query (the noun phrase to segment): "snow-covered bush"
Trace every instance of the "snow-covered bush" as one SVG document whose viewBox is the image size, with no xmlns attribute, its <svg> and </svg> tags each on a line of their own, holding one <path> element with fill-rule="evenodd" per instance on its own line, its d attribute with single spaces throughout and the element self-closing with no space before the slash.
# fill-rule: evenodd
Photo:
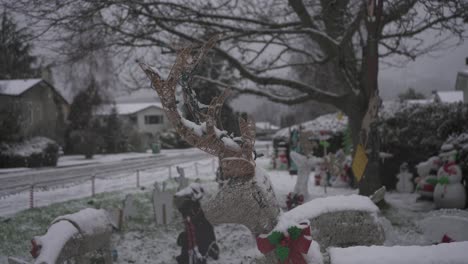
<svg viewBox="0 0 468 264">
<path fill-rule="evenodd" d="M 56 166 L 59 155 L 59 145 L 53 140 L 43 137 L 35 137 L 19 143 L 0 143 L 0 168 L 19 167 L 33 167 L 52 166 Z"/>
<path fill-rule="evenodd" d="M 181 148 L 186 148 L 191 147 L 187 142 L 180 137 L 174 130 L 170 130 L 165 132 L 161 133 L 160 138 L 162 148 L 168 149 Z"/>
<path fill-rule="evenodd" d="M 418 163 L 438 154 L 440 148 L 446 139 L 452 135 L 458 135 L 464 132 L 468 132 L 468 105 L 464 104 L 429 104 L 425 105 L 413 105 L 403 108 L 391 115 L 387 115 L 379 120 L 379 128 L 381 140 L 381 151 L 392 153 L 393 159 L 386 159 L 381 170 L 383 181 L 386 186 L 391 188 L 395 185 L 396 181 L 395 175 L 398 174 L 399 166 L 404 162 L 408 162 L 413 173 L 415 173 L 414 166 Z"/>
</svg>

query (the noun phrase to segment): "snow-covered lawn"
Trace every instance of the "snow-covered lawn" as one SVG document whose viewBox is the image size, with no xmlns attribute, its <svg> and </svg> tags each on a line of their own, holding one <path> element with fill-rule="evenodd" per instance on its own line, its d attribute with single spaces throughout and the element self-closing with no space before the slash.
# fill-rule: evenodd
<svg viewBox="0 0 468 264">
<path fill-rule="evenodd" d="M 175 263 L 174 257 L 180 253 L 180 249 L 176 244 L 176 238 L 183 229 L 182 219 L 178 215 L 169 226 L 155 226 L 151 204 L 151 194 L 149 190 L 153 182 L 167 180 L 167 172 L 165 177 L 157 177 L 156 174 L 142 177 L 141 182 L 145 189 L 129 188 L 124 191 L 103 194 L 99 194 L 94 198 L 85 198 L 20 212 L 9 218 L 0 218 L 0 264 L 6 263 L 6 256 L 16 256 L 31 259 L 29 255 L 30 245 L 29 240 L 35 235 L 44 234 L 49 223 L 57 216 L 74 212 L 86 207 L 107 208 L 120 206 L 126 194 L 133 192 L 139 213 L 137 217 L 129 222 L 124 232 L 116 233 L 113 237 L 113 247 L 118 251 L 118 258 L 117 263 Z M 385 246 L 404 245 L 431 245 L 436 241 L 425 232 L 424 220 L 442 211 L 434 211 L 432 202 L 416 201 L 417 196 L 413 194 L 402 194 L 390 192 L 386 194 L 387 208 L 383 208 L 381 220 L 386 235 Z M 236 263 L 251 263 L 252 259 L 261 254 L 256 248 L 256 244 L 249 231 L 243 226 L 233 224 L 215 225 L 215 231 L 220 250 L 220 259 L 216 261 L 210 260 L 209 263 L 225 264 Z M 279 202 L 284 205 L 286 196 L 293 188 L 296 181 L 296 176 L 290 176 L 287 171 L 277 171 L 269 170 L 270 179 Z M 308 186 L 313 198 L 337 195 L 354 194 L 358 191 L 351 189 L 327 188 L 327 192 L 321 187 L 314 186 L 311 179 Z M 207 193 L 215 191 L 218 185 L 213 181 L 214 175 L 208 167 L 198 175 Z M 257 159 L 257 165 L 268 169 L 270 163 L 266 158 Z M 194 174 L 193 169 L 187 168 L 188 177 L 192 180 L 198 178 Z M 442 230 L 450 228 L 448 222 L 439 224 L 437 228 Z M 177 184 L 172 180 L 168 180 L 168 188 L 174 188 Z M 387 251 L 380 249 L 384 254 L 395 254 L 391 249 Z M 113 180 L 102 184 L 107 185 L 113 184 Z M 79 190 L 72 191 L 69 187 L 69 193 L 79 192 Z M 452 214 L 453 210 L 449 211 L 441 213 Z M 125 182 L 134 181 L 133 177 Z M 461 212 L 468 215 L 468 211 Z M 90 196 L 86 194 L 80 197 Z M 468 218 L 460 220 L 468 221 Z"/>
</svg>

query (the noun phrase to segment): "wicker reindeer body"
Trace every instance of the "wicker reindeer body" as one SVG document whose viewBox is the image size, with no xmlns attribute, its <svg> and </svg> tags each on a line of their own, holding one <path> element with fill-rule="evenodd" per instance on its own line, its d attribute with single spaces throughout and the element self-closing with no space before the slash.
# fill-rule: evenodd
<svg viewBox="0 0 468 264">
<path fill-rule="evenodd" d="M 255 141 L 255 125 L 251 120 L 239 119 L 241 138 L 231 138 L 226 132 L 216 128 L 216 121 L 227 93 L 226 89 L 219 97 L 214 98 L 204 113 L 199 112 L 198 105 L 191 96 L 191 91 L 184 86 L 189 82 L 195 68 L 213 45 L 214 41 L 209 41 L 206 45 L 202 46 L 196 57 L 192 55 L 192 49 L 187 48 L 180 51 L 167 79 L 163 80 L 152 68 L 144 64 L 139 64 L 152 82 L 152 86 L 156 91 L 160 98 L 167 117 L 180 135 L 190 144 L 202 150 L 219 158 L 222 175 L 227 181 L 211 199 L 202 203 L 202 208 L 208 221 L 213 224 L 228 223 L 242 224 L 249 228 L 254 236 L 269 232 L 276 226 L 280 208 L 275 197 L 269 178 L 262 169 L 256 168 L 253 156 L 253 148 Z M 192 122 L 184 118 L 181 109 L 184 107 L 198 118 L 198 122 Z M 176 88 L 179 82 L 182 86 L 184 102 L 176 101 Z M 274 254 L 267 254 L 267 258 L 274 262 Z"/>
</svg>

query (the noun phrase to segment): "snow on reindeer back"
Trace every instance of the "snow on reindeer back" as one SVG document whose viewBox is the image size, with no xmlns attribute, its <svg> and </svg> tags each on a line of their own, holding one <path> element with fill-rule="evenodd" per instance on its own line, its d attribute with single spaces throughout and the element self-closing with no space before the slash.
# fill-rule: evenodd
<svg viewBox="0 0 468 264">
<path fill-rule="evenodd" d="M 86 208 L 76 213 L 60 216 L 58 217 L 52 222 L 53 224 L 58 222 L 64 220 L 72 222 L 76 226 L 80 228 L 80 233 L 87 235 L 92 235 L 96 233 L 108 231 L 107 230 L 110 226 L 110 222 L 108 217 L 108 213 L 105 210 L 101 209 Z"/>
<path fill-rule="evenodd" d="M 305 219 L 312 219 L 326 213 L 336 212 L 343 211 L 362 211 L 372 213 L 376 213 L 380 210 L 378 208 L 368 197 L 354 194 L 352 195 L 345 195 L 331 196 L 322 198 L 318 198 L 308 202 L 285 213 L 282 218 L 290 219 L 294 221 L 299 222 Z"/>
</svg>

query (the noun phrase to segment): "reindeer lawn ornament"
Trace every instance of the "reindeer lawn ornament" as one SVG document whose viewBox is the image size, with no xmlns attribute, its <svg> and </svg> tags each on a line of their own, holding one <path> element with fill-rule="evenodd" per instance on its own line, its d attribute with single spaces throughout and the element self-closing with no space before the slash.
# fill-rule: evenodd
<svg viewBox="0 0 468 264">
<path fill-rule="evenodd" d="M 208 45 L 204 45 L 196 58 L 192 54 L 192 49 L 186 48 L 180 51 L 167 79 L 163 80 L 152 68 L 144 64 L 139 64 L 151 81 L 160 98 L 167 117 L 180 135 L 190 144 L 210 154 L 219 157 L 223 178 L 229 179 L 209 201 L 202 205 L 206 217 L 211 224 L 230 223 L 236 223 L 245 225 L 255 237 L 268 233 L 276 226 L 280 209 L 268 178 L 263 170 L 256 167 L 253 157 L 253 149 L 255 137 L 255 124 L 250 120 L 239 119 L 241 138 L 232 138 L 224 131 L 219 130 L 216 126 L 217 115 L 219 115 L 225 98 L 227 94 L 226 90 L 218 97 L 213 99 L 208 109 L 201 109 L 189 89 L 190 79 L 199 62 L 213 45 L 215 41 L 210 41 Z M 195 122 L 190 121 L 181 116 L 183 105 L 194 116 Z M 182 85 L 183 95 L 182 101 L 176 98 L 176 89 L 178 84 Z M 272 264 L 277 261 L 273 252 L 266 254 Z"/>
<path fill-rule="evenodd" d="M 226 181 L 215 194 L 205 201 L 200 201 L 207 220 L 212 224 L 233 223 L 245 225 L 256 238 L 258 249 L 266 256 L 257 263 L 275 263 L 279 260 L 283 263 L 306 263 L 313 252 L 311 245 L 310 227 L 307 221 L 280 216 L 281 211 L 268 176 L 263 169 L 256 167 L 253 152 L 255 137 L 255 125 L 251 120 L 239 119 L 241 136 L 233 139 L 228 133 L 217 128 L 217 122 L 223 102 L 227 94 L 226 90 L 218 97 L 214 98 L 208 107 L 204 108 L 197 101 L 190 87 L 191 79 L 198 65 L 209 49 L 213 46 L 215 41 L 211 39 L 207 44 L 202 46 L 198 54 L 194 55 L 191 48 L 182 49 L 179 53 L 167 79 L 163 80 L 153 68 L 144 64 L 140 64 L 160 98 L 167 117 L 180 135 L 190 144 L 219 158 L 222 176 Z M 301 208 L 309 203 L 294 208 L 301 216 L 308 217 Z M 176 89 L 179 84 L 182 89 L 182 98 L 176 98 Z M 191 113 L 193 122 L 184 117 L 184 113 Z M 181 196 L 175 196 L 175 204 L 180 203 Z M 366 196 L 362 198 L 373 204 Z M 357 244 L 350 241 L 349 245 Z M 330 246 L 335 242 L 331 241 Z"/>
<path fill-rule="evenodd" d="M 45 235 L 34 237 L 31 242 L 32 246 L 31 254 L 34 258 L 34 264 L 48 264 L 63 263 L 72 260 L 79 264 L 89 263 L 88 254 L 98 251 L 102 253 L 105 264 L 111 264 L 112 260 L 110 244 L 112 231 L 115 226 L 115 222 L 107 211 L 100 209 L 87 208 L 76 213 L 62 216 L 55 219 L 49 227 Z M 10 264 L 21 263 L 28 263 L 23 261 L 12 258 L 8 259 Z"/>
</svg>

